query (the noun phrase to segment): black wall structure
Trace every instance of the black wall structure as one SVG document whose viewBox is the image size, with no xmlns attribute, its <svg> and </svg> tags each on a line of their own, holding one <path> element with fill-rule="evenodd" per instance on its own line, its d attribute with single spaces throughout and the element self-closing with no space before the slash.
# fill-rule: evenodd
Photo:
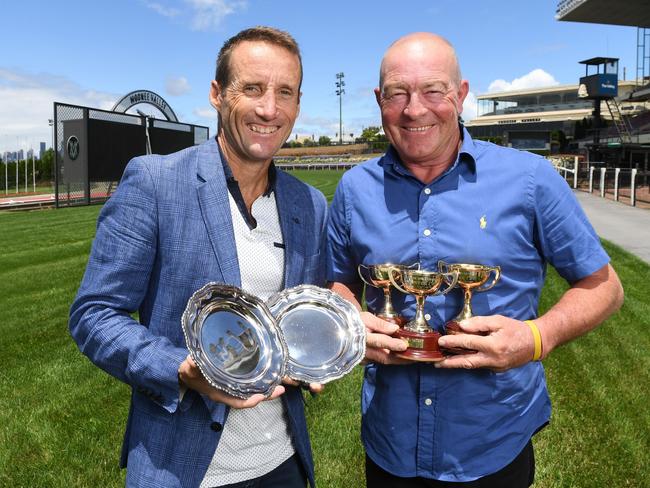
<svg viewBox="0 0 650 488">
<path fill-rule="evenodd" d="M 168 154 L 203 142 L 209 138 L 209 127 L 170 121 L 55 102 L 54 108 L 56 168 L 55 177 L 55 207 L 82 205 L 104 202 L 108 199 L 117 186 L 127 163 L 134 157 L 147 154 L 147 130 L 153 154 Z"/>
</svg>

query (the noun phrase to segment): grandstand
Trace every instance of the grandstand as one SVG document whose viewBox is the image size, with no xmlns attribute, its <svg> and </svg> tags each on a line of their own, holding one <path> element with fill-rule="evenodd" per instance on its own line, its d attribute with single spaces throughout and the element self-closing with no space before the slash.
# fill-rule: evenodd
<svg viewBox="0 0 650 488">
<path fill-rule="evenodd" d="M 568 141 L 585 135 L 576 130 L 576 123 L 591 118 L 594 106 L 592 101 L 578 97 L 579 84 L 574 84 L 522 90 L 488 93 L 477 96 L 477 117 L 465 124 L 473 137 L 492 139 L 502 144 L 525 150 L 553 151 L 560 148 L 551 147 L 551 134 L 556 131 L 561 131 Z M 630 96 L 637 87 L 636 81 L 618 81 L 618 87 L 620 111 L 630 120 L 646 111 L 650 106 L 646 101 L 630 101 Z M 613 116 L 603 100 L 602 114 L 606 120 L 612 120 Z"/>
</svg>

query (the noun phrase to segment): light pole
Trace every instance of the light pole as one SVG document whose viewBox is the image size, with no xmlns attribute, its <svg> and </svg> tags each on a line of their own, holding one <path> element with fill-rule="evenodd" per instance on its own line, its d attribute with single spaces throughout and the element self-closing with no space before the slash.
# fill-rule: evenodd
<svg viewBox="0 0 650 488">
<path fill-rule="evenodd" d="M 18 176 L 19 170 L 19 150 L 17 150 L 16 153 L 16 194 L 20 193 L 19 192 L 19 180 Z M 18 148 L 18 138 L 16 138 L 16 145 Z"/>
<path fill-rule="evenodd" d="M 33 192 L 36 193 L 35 174 L 35 162 L 34 153 L 32 149 L 32 176 L 33 188 Z"/>
<path fill-rule="evenodd" d="M 26 152 L 24 161 L 25 163 L 25 193 L 29 192 L 28 191 L 28 159 L 27 154 Z M 34 150 L 32 149 L 31 149 L 32 151 Z"/>
<path fill-rule="evenodd" d="M 336 84 L 337 89 L 336 94 L 339 98 L 339 107 L 340 111 L 339 118 L 339 144 L 342 144 L 342 96 L 345 92 L 344 88 L 345 84 L 344 79 L 343 81 L 344 75 L 343 71 L 336 74 L 337 81 Z"/>
</svg>

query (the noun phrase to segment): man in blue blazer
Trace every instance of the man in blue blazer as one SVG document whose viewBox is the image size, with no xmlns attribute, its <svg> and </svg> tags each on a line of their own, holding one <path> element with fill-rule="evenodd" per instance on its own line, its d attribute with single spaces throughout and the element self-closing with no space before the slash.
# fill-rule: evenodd
<svg viewBox="0 0 650 488">
<path fill-rule="evenodd" d="M 302 64 L 297 44 L 287 33 L 263 26 L 240 32 L 224 44 L 217 60 L 217 72 L 210 91 L 211 102 L 220 113 L 217 138 L 168 156 L 153 155 L 135 158 L 128 165 L 116 192 L 103 208 L 87 269 L 70 314 L 70 330 L 81 351 L 101 368 L 132 387 L 131 404 L 120 464 L 127 467 L 126 486 L 150 487 L 247 486 L 252 479 L 260 487 L 302 487 L 314 484 L 313 466 L 301 391 L 294 385 L 277 386 L 269 398 L 257 395 L 242 401 L 210 386 L 188 354 L 181 327 L 181 317 L 189 297 L 208 281 L 237 285 L 262 297 L 302 283 L 325 285 L 324 232 L 327 204 L 321 193 L 274 167 L 271 159 L 290 134 L 299 111 Z M 139 322 L 131 317 L 138 310 Z"/>
</svg>

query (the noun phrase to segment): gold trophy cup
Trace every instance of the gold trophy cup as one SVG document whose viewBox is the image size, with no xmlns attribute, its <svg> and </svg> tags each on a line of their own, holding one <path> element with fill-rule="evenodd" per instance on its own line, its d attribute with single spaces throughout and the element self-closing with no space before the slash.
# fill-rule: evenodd
<svg viewBox="0 0 650 488">
<path fill-rule="evenodd" d="M 458 275 L 457 284 L 464 292 L 464 304 L 462 310 L 456 317 L 445 324 L 445 330 L 447 334 L 455 334 L 463 332 L 458 322 L 472 317 L 471 299 L 474 292 L 482 292 L 490 290 L 498 281 L 501 274 L 501 270 L 500 266 L 489 266 L 478 264 L 457 263 L 449 264 L 442 261 L 438 262 L 440 273 L 448 273 L 456 271 Z M 494 275 L 492 281 L 486 284 L 493 273 Z M 461 352 L 468 352 L 466 349 Z"/>
<path fill-rule="evenodd" d="M 408 341 L 408 349 L 396 356 L 417 361 L 432 362 L 442 360 L 444 356 L 438 344 L 438 340 L 441 334 L 433 330 L 427 322 L 424 315 L 424 304 L 426 296 L 448 293 L 456 284 L 458 277 L 457 270 L 446 273 L 416 269 L 400 268 L 390 268 L 390 282 L 401 292 L 414 295 L 416 299 L 416 314 L 414 318 L 396 332 L 395 336 Z M 443 291 L 443 285 L 447 286 Z"/>
<path fill-rule="evenodd" d="M 402 317 L 396 313 L 392 305 L 391 294 L 390 268 L 394 268 L 419 269 L 419 263 L 408 266 L 385 263 L 383 264 L 374 264 L 368 265 L 360 264 L 358 267 L 358 273 L 365 284 L 377 288 L 381 288 L 384 293 L 384 305 L 381 311 L 375 315 L 384 320 L 401 326 L 407 321 Z"/>
</svg>

